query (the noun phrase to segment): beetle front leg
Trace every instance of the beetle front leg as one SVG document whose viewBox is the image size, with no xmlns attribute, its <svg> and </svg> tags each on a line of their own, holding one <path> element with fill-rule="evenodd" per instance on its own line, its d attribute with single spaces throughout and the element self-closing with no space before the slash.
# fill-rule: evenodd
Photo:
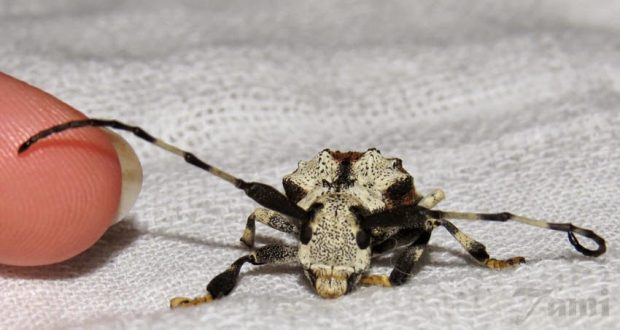
<svg viewBox="0 0 620 330">
<path fill-rule="evenodd" d="M 242 265 L 248 262 L 255 265 L 292 263 L 297 261 L 297 247 L 286 246 L 282 245 L 268 245 L 258 249 L 247 255 L 238 259 L 230 265 L 228 269 L 221 273 L 211 280 L 207 286 L 208 295 L 193 298 L 177 297 L 170 300 L 170 306 L 171 308 L 192 306 L 210 302 L 228 295 L 234 288 L 237 282 Z"/>
<path fill-rule="evenodd" d="M 246 227 L 240 240 L 251 249 L 254 245 L 255 235 L 255 221 L 257 221 L 279 231 L 296 235 L 298 235 L 299 231 L 289 218 L 275 211 L 263 208 L 257 208 L 247 219 Z"/>
</svg>

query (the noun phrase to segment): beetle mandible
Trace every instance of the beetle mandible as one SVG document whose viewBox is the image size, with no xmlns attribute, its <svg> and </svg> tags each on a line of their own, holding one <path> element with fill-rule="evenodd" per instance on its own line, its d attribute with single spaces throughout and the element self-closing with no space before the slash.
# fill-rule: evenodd
<svg viewBox="0 0 620 330">
<path fill-rule="evenodd" d="M 280 231 L 295 235 L 299 240 L 299 246 L 267 245 L 256 249 L 232 263 L 228 268 L 210 281 L 207 287 L 208 294 L 194 298 L 177 297 L 170 300 L 171 307 L 196 305 L 224 297 L 230 293 L 236 285 L 242 265 L 248 263 L 256 265 L 286 263 L 299 263 L 315 290 L 322 298 L 337 298 L 349 292 L 359 284 L 389 287 L 401 285 L 407 281 L 414 265 L 421 257 L 435 228 L 444 227 L 474 259 L 488 268 L 501 269 L 524 263 L 525 259 L 519 256 L 506 259 L 495 259 L 490 257 L 484 245 L 465 234 L 447 219 L 498 221 L 513 221 L 567 233 L 569 242 L 581 253 L 595 258 L 606 251 L 605 240 L 591 230 L 575 226 L 570 223 L 553 223 L 504 212 L 500 213 L 473 213 L 432 210 L 445 197 L 442 189 L 425 196 L 416 191 L 413 178 L 403 167 L 400 159 L 383 157 L 378 150 L 371 148 L 364 152 L 342 152 L 325 149 L 309 161 L 300 161 L 296 170 L 283 178 L 284 194 L 271 186 L 258 182 L 247 182 L 201 160 L 193 154 L 155 138 L 141 128 L 114 120 L 87 119 L 67 122 L 44 130 L 32 136 L 20 146 L 18 152 L 23 153 L 36 142 L 50 135 L 70 129 L 85 127 L 108 127 L 131 132 L 138 137 L 181 157 L 187 162 L 229 182 L 263 207 L 257 209 L 249 216 L 241 241 L 250 248 L 254 248 L 255 221 L 259 222 Z M 368 275 L 373 256 L 395 250 L 399 253 L 390 275 Z M 575 234 L 589 238 L 597 244 L 597 249 L 585 248 L 578 240 Z"/>
</svg>

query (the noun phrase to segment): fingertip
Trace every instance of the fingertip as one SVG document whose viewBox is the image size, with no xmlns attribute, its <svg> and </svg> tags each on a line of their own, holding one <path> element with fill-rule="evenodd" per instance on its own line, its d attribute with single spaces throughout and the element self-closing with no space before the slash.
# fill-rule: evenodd
<svg viewBox="0 0 620 330">
<path fill-rule="evenodd" d="M 118 210 L 121 191 L 121 170 L 116 152 L 105 133 L 99 129 L 89 128 L 80 129 L 49 137 L 18 155 L 18 147 L 32 135 L 50 126 L 71 120 L 84 119 L 84 115 L 52 96 L 38 89 L 4 74 L 0 73 L 0 169 L 0 259 L 0 263 L 15 265 L 39 265 L 60 262 L 78 254 L 94 244 L 111 224 Z"/>
</svg>

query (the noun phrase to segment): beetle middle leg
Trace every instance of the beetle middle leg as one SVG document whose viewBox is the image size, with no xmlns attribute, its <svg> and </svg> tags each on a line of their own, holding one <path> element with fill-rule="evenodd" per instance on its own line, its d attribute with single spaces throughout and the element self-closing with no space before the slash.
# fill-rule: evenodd
<svg viewBox="0 0 620 330">
<path fill-rule="evenodd" d="M 428 243 L 432 229 L 423 230 L 412 228 L 402 228 L 392 235 L 372 246 L 373 255 L 387 252 L 406 244 L 412 244 L 402 252 L 389 276 L 384 274 L 378 275 L 363 275 L 359 283 L 366 285 L 377 285 L 389 287 L 403 284 L 408 278 L 415 264 L 421 257 Z M 416 205 L 429 209 L 433 208 L 445 198 L 445 193 L 440 189 L 436 189 L 431 193 L 422 197 Z"/>
<path fill-rule="evenodd" d="M 298 228 L 293 224 L 289 218 L 275 211 L 263 208 L 256 208 L 247 219 L 246 227 L 240 240 L 251 249 L 254 245 L 255 235 L 255 220 L 270 227 L 282 232 L 289 233 L 297 235 L 299 232 Z"/>
<path fill-rule="evenodd" d="M 360 284 L 367 285 L 379 285 L 385 287 L 390 287 L 400 285 L 406 282 L 411 275 L 411 271 L 416 262 L 420 259 L 431 237 L 432 227 L 428 230 L 416 232 L 417 236 L 414 242 L 405 249 L 399 256 L 389 276 L 384 274 L 378 275 L 364 275 L 360 280 Z"/>
<path fill-rule="evenodd" d="M 403 228 L 391 233 L 389 229 L 379 228 L 374 228 L 376 242 L 372 246 L 373 255 L 387 252 L 395 248 L 414 242 L 420 235 L 420 230 L 411 228 Z M 436 189 L 432 193 L 420 197 L 417 205 L 429 209 L 434 207 L 445 199 L 445 193 L 440 189 Z"/>
<path fill-rule="evenodd" d="M 396 286 L 405 283 L 410 276 L 415 263 L 419 261 L 427 245 L 431 235 L 432 228 L 429 228 L 429 230 L 417 231 L 415 241 L 408 246 L 400 255 L 397 260 L 392 271 L 389 276 L 384 274 L 378 275 L 368 275 L 362 276 L 360 283 L 364 285 L 378 285 L 386 287 Z"/>
<path fill-rule="evenodd" d="M 404 228 L 397 231 L 397 232 L 384 239 L 374 242 L 372 246 L 372 256 L 385 253 L 397 248 L 411 243 L 417 240 L 420 235 L 420 230 L 412 228 Z"/>
<path fill-rule="evenodd" d="M 234 288 L 237 282 L 241 268 L 246 263 L 250 263 L 255 265 L 274 264 L 280 264 L 297 262 L 297 247 L 286 246 L 282 245 L 268 245 L 257 249 L 249 254 L 238 259 L 233 263 L 224 271 L 211 280 L 207 286 L 208 295 L 193 298 L 177 297 L 170 300 L 170 307 L 172 308 L 196 305 L 210 302 L 228 295 Z"/>
</svg>

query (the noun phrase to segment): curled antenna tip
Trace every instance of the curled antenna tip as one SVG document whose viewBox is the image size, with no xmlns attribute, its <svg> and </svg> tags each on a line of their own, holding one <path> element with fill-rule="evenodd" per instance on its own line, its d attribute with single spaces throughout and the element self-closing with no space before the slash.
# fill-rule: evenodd
<svg viewBox="0 0 620 330">
<path fill-rule="evenodd" d="M 21 145 L 20 146 L 18 150 L 18 154 L 20 154 L 24 152 L 31 146 L 31 142 L 30 141 L 26 141 Z"/>
</svg>

